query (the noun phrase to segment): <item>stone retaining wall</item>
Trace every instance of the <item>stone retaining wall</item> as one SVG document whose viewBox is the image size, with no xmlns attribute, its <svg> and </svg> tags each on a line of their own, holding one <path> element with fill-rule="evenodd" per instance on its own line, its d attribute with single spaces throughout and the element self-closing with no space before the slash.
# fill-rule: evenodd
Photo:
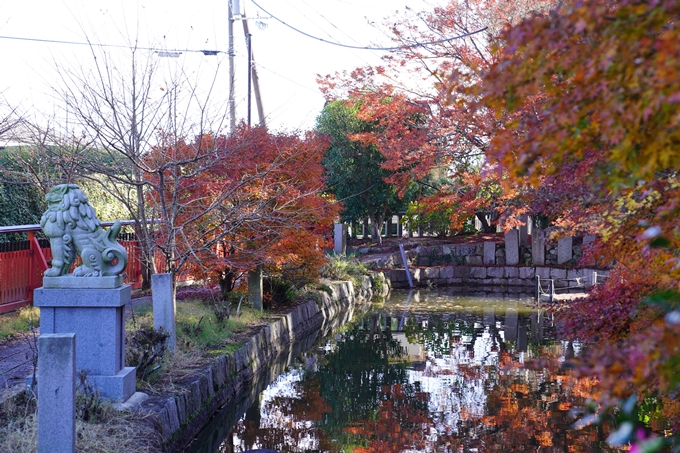
<svg viewBox="0 0 680 453">
<path fill-rule="evenodd" d="M 593 280 L 593 273 L 598 271 L 593 269 L 569 269 L 553 267 L 505 266 L 482 266 L 453 265 L 423 268 L 409 268 L 414 286 L 451 286 L 455 285 L 509 287 L 534 287 L 537 274 L 542 278 L 567 279 L 584 278 L 587 285 L 590 285 Z M 408 288 L 408 280 L 404 269 L 390 269 L 383 271 L 385 278 L 389 281 L 392 288 Z M 556 281 L 556 287 L 578 286 L 576 281 Z"/>
<path fill-rule="evenodd" d="M 264 327 L 244 345 L 232 354 L 219 357 L 210 366 L 179 383 L 182 390 L 172 395 L 150 397 L 143 402 L 140 409 L 156 420 L 168 452 L 181 452 L 195 435 L 205 426 L 216 411 L 226 404 L 234 404 L 239 395 L 246 391 L 256 378 L 267 371 L 269 364 L 288 350 L 291 344 L 317 331 L 340 314 L 346 313 L 355 302 L 371 299 L 374 286 L 372 278 L 364 277 L 361 287 L 356 290 L 352 282 L 335 282 L 328 285 L 332 293 L 320 292 L 320 302 L 309 301 L 293 308 L 288 313 L 272 316 L 272 323 Z M 386 286 L 375 292 L 386 294 Z M 375 278 L 377 283 L 385 278 Z"/>
<path fill-rule="evenodd" d="M 587 242 L 593 242 L 592 238 L 569 237 L 559 241 L 548 242 L 543 240 L 534 241 L 543 244 L 542 262 L 534 261 L 531 244 L 523 244 L 516 241 L 508 242 L 493 242 L 489 241 L 471 244 L 442 244 L 430 246 L 418 246 L 405 252 L 410 266 L 473 265 L 492 265 L 523 264 L 527 266 L 540 265 L 551 266 L 561 264 L 577 262 L 583 254 L 583 245 Z M 403 268 L 401 253 L 397 251 L 387 256 L 382 256 L 372 261 L 374 268 Z M 514 247 L 513 258 L 508 257 L 508 247 Z M 376 253 L 371 249 L 359 249 L 359 253 Z M 408 249 L 408 242 L 404 247 Z"/>
</svg>

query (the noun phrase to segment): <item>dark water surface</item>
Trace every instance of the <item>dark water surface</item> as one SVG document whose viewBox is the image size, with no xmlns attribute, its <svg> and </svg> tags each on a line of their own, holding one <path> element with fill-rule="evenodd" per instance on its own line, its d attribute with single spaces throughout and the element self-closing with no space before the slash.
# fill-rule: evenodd
<svg viewBox="0 0 680 453">
<path fill-rule="evenodd" d="M 462 296 L 454 292 L 429 290 L 409 292 L 395 291 L 387 300 L 309 346 L 305 344 L 296 359 L 262 391 L 228 411 L 204 437 L 218 437 L 219 441 L 206 442 L 210 450 L 195 448 L 191 451 L 230 453 L 262 448 L 286 452 L 524 452 L 603 452 L 606 436 L 598 426 L 575 432 L 569 412 L 589 397 L 593 381 L 571 377 L 571 359 L 579 354 L 580 344 L 560 340 L 551 316 L 534 306 L 530 296 Z"/>
</svg>

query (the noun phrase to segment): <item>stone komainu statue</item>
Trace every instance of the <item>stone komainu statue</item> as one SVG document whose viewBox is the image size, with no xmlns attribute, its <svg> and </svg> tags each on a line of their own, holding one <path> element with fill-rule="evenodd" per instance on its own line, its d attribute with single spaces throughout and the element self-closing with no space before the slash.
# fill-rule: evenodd
<svg viewBox="0 0 680 453">
<path fill-rule="evenodd" d="M 125 248 L 115 240 L 121 228 L 120 222 L 116 221 L 108 231 L 103 230 L 93 208 L 89 205 L 87 196 L 76 184 L 63 184 L 53 187 L 46 197 L 48 209 L 42 216 L 40 223 L 45 234 L 50 240 L 53 258 L 51 267 L 43 274 L 49 278 L 67 274 L 76 257 L 76 253 L 82 258 L 82 265 L 75 269 L 73 275 L 85 277 L 100 276 L 117 276 L 126 268 L 128 256 Z"/>
</svg>

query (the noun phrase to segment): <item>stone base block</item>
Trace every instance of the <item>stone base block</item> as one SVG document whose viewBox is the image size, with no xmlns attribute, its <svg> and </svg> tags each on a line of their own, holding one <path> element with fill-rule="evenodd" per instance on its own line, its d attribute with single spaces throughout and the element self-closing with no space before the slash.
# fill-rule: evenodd
<svg viewBox="0 0 680 453">
<path fill-rule="evenodd" d="M 85 277 L 76 277 L 71 274 L 55 277 L 43 277 L 43 288 L 58 288 L 81 289 L 112 289 L 121 287 L 123 283 L 123 279 L 121 275 L 115 276 Z"/>
<path fill-rule="evenodd" d="M 93 386 L 99 391 L 102 397 L 114 401 L 125 401 L 136 392 L 136 367 L 125 367 L 114 376 L 94 375 L 88 375 L 88 379 Z"/>
</svg>

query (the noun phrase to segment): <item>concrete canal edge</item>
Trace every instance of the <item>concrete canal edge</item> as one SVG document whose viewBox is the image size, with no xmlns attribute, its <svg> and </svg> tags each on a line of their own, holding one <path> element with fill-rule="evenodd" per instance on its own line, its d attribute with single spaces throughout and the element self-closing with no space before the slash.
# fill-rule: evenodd
<svg viewBox="0 0 680 453">
<path fill-rule="evenodd" d="M 154 420 L 167 452 L 181 452 L 209 421 L 213 415 L 223 406 L 236 403 L 240 395 L 245 392 L 256 377 L 267 370 L 268 365 L 295 342 L 311 334 L 340 315 L 357 302 L 369 301 L 375 295 L 386 295 L 389 289 L 388 283 L 382 273 L 377 272 L 369 276 L 363 277 L 361 287 L 356 289 L 351 281 L 328 283 L 329 291 L 319 291 L 320 301 L 311 300 L 295 307 L 285 313 L 272 316 L 275 320 L 263 328 L 239 349 L 231 354 L 221 356 L 213 361 L 208 367 L 194 374 L 180 383 L 181 390 L 171 395 L 149 397 L 140 403 L 138 409 Z"/>
</svg>

